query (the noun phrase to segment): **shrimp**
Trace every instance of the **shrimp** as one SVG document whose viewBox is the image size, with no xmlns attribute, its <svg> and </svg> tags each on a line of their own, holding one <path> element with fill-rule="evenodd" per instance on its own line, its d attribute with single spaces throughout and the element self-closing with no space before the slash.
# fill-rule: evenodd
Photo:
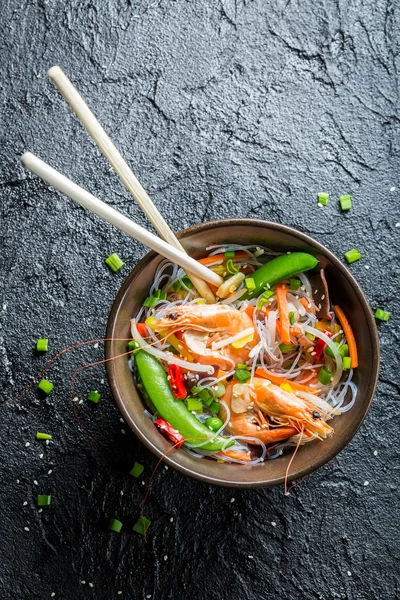
<svg viewBox="0 0 400 600">
<path fill-rule="evenodd" d="M 230 409 L 230 420 L 226 427 L 227 432 L 233 435 L 247 436 L 257 438 L 265 444 L 275 443 L 289 438 L 297 434 L 297 429 L 294 427 L 279 427 L 271 428 L 265 418 L 262 423 L 250 403 L 250 386 L 240 384 L 236 384 L 232 381 L 227 385 L 225 393 L 222 399 Z M 245 402 L 245 406 L 242 412 L 241 407 L 234 403 L 237 398 L 234 393 L 244 391 L 243 398 Z M 225 413 L 224 408 L 222 407 L 220 412 Z M 241 411 L 236 413 L 235 409 Z M 242 388 L 238 390 L 234 388 Z"/>
<path fill-rule="evenodd" d="M 170 309 L 165 310 L 165 316 L 153 322 L 154 329 L 164 335 L 169 335 L 173 333 L 182 332 L 182 342 L 197 361 L 203 364 L 217 364 L 223 369 L 231 370 L 236 364 L 248 362 L 250 349 L 254 344 L 255 331 L 253 321 L 245 312 L 241 312 L 232 306 L 221 304 L 188 304 L 181 306 L 175 306 Z M 246 333 L 245 338 L 246 346 L 237 339 L 236 347 L 229 343 L 218 349 L 213 349 L 213 344 L 237 335 L 242 331 Z"/>
<path fill-rule="evenodd" d="M 252 384 L 238 384 L 234 382 L 230 382 L 222 399 L 231 409 L 231 416 L 226 430 L 233 435 L 241 435 L 255 437 L 267 444 L 287 439 L 301 432 L 307 437 L 325 438 L 332 433 L 333 429 L 323 420 L 322 415 L 328 419 L 328 415 L 316 410 L 314 405 L 306 400 L 301 399 L 294 394 L 286 391 L 264 379 L 254 377 Z M 264 414 L 268 417 L 268 421 L 264 418 Z"/>
</svg>

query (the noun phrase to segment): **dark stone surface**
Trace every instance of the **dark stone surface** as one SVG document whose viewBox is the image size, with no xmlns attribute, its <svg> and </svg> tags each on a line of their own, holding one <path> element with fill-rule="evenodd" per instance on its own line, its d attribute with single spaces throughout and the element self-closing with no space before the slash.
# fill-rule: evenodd
<svg viewBox="0 0 400 600">
<path fill-rule="evenodd" d="M 350 268 L 367 292 L 371 305 L 393 311 L 391 322 L 381 325 L 382 371 L 376 401 L 363 427 L 336 462 L 311 475 L 285 499 L 282 489 L 236 492 L 204 486 L 162 467 L 156 474 L 145 512 L 153 521 L 146 545 L 137 533 L 107 533 L 103 524 L 111 517 L 120 518 L 129 528 L 137 518 L 146 487 L 126 474 L 136 459 L 145 465 L 143 480 L 146 484 L 156 461 L 121 423 L 106 383 L 103 365 L 80 372 L 76 382 L 78 396 L 85 398 L 88 389 L 97 388 L 102 394 L 100 405 L 78 404 L 80 421 L 100 444 L 97 450 L 78 427 L 73 415 L 69 383 L 75 368 L 103 357 L 103 347 L 74 350 L 55 363 L 48 375 L 56 387 L 49 400 L 40 400 L 34 390 L 1 412 L 0 599 L 71 598 L 184 599 L 391 599 L 399 596 L 398 558 L 399 488 L 399 408 L 398 257 L 400 117 L 398 99 L 399 3 L 389 1 L 235 0 L 198 1 L 57 0 L 5 1 L 1 2 L 1 63 L 0 162 L 1 250 L 0 359 L 2 400 L 14 399 L 46 361 L 32 352 L 36 338 L 47 335 L 52 353 L 77 342 L 103 336 L 110 307 L 124 277 L 145 250 L 23 171 L 17 156 L 29 149 L 99 196 L 145 225 L 146 220 L 46 76 L 47 68 L 59 63 L 76 83 L 174 229 L 222 216 L 259 216 L 294 226 L 312 235 L 339 255 L 356 246 L 364 258 Z M 114 250 L 127 262 L 124 271 L 112 276 L 102 261 Z M 341 215 L 336 200 L 342 192 L 353 195 L 353 211 Z M 52 506 L 39 513 L 34 505 L 37 493 L 52 493 Z M 328 189 L 333 197 L 325 209 L 316 208 L 316 193 Z M 55 439 L 48 445 L 34 440 L 36 430 L 50 431 Z"/>
</svg>

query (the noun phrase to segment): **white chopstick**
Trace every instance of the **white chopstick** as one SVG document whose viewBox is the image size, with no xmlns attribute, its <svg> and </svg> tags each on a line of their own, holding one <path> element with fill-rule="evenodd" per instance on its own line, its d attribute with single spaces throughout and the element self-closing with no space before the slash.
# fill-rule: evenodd
<svg viewBox="0 0 400 600">
<path fill-rule="evenodd" d="M 59 66 L 53 66 L 48 72 L 49 76 L 89 133 L 146 215 L 160 236 L 170 244 L 183 252 L 186 252 L 180 243 L 124 159 L 72 83 Z M 206 283 L 193 273 L 187 272 L 188 275 L 198 291 L 210 304 L 216 301 L 214 295 Z"/>
<path fill-rule="evenodd" d="M 94 196 L 54 169 L 49 165 L 31 153 L 26 151 L 21 157 L 22 164 L 29 170 L 69 197 L 106 221 L 176 264 L 180 266 L 185 270 L 195 273 L 199 278 L 219 287 L 223 281 L 221 277 L 205 266 L 195 260 L 185 253 L 169 244 L 140 226 L 116 210 Z"/>
</svg>

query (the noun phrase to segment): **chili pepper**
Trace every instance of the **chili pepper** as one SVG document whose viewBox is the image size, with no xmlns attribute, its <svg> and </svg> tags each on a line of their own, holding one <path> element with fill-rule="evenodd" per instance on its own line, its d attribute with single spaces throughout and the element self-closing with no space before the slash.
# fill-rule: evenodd
<svg viewBox="0 0 400 600">
<path fill-rule="evenodd" d="M 160 418 L 155 421 L 154 424 L 177 448 L 181 447 L 185 440 L 185 438 L 165 420 Z"/>
<path fill-rule="evenodd" d="M 174 397 L 166 374 L 162 366 L 156 358 L 143 350 L 137 350 L 135 354 L 135 364 L 141 378 L 141 382 L 146 392 L 160 417 L 169 423 L 171 427 L 177 430 L 189 443 L 194 445 L 198 442 L 204 450 L 214 452 L 233 445 L 234 441 L 228 442 L 225 438 L 217 436 L 202 423 L 189 411 L 185 403 Z M 204 444 L 205 439 L 210 441 Z"/>
<path fill-rule="evenodd" d="M 182 400 L 186 398 L 187 394 L 186 388 L 184 384 L 182 368 L 175 364 L 171 364 L 168 369 L 168 378 L 174 397 Z"/>
<path fill-rule="evenodd" d="M 251 276 L 256 287 L 250 291 L 240 299 L 249 298 L 258 297 L 263 289 L 272 287 L 281 281 L 288 279 L 300 273 L 307 271 L 316 267 L 319 261 L 313 256 L 309 254 L 300 252 L 294 252 L 279 256 L 258 268 Z"/>
<path fill-rule="evenodd" d="M 324 350 L 327 345 L 325 341 L 320 338 L 319 338 L 317 342 L 314 347 L 312 354 L 316 359 L 320 359 Z M 329 337 L 333 336 L 332 335 L 332 332 L 327 330 L 324 330 L 324 334 Z"/>
</svg>

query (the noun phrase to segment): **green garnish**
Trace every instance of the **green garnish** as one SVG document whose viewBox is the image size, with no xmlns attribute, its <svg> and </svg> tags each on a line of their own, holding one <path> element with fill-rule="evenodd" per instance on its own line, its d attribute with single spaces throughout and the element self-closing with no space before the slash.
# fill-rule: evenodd
<svg viewBox="0 0 400 600">
<path fill-rule="evenodd" d="M 181 288 L 181 284 L 179 280 L 178 280 L 176 281 L 175 281 L 172 287 L 172 288 L 174 292 L 178 292 Z"/>
<path fill-rule="evenodd" d="M 183 276 L 181 280 L 184 285 L 189 289 L 192 289 L 194 287 L 192 282 L 191 281 L 188 276 Z"/>
<path fill-rule="evenodd" d="M 205 404 L 209 405 L 213 401 L 213 397 L 211 393 L 206 389 L 199 387 L 194 386 L 191 390 L 192 393 L 200 398 Z"/>
<path fill-rule="evenodd" d="M 122 522 L 116 519 L 112 518 L 109 522 L 108 525 L 108 529 L 115 532 L 119 533 L 121 530 L 123 525 Z"/>
<path fill-rule="evenodd" d="M 244 281 L 244 283 L 249 292 L 251 292 L 255 290 L 256 288 L 256 286 L 253 278 L 246 278 Z"/>
<path fill-rule="evenodd" d="M 37 506 L 40 507 L 45 506 L 49 506 L 51 503 L 51 495 L 38 495 L 37 498 Z"/>
<path fill-rule="evenodd" d="M 339 344 L 336 342 L 332 342 L 338 347 L 338 352 L 343 359 L 346 355 L 347 357 L 349 353 L 348 344 L 343 344 L 339 349 Z M 334 358 L 334 356 L 330 346 L 326 346 L 326 354 L 332 358 Z"/>
<path fill-rule="evenodd" d="M 301 281 L 299 279 L 295 278 L 290 278 L 289 283 L 289 289 L 295 291 L 299 289 L 301 285 Z"/>
<path fill-rule="evenodd" d="M 297 347 L 291 344 L 289 345 L 282 343 L 280 344 L 279 345 L 279 349 L 280 349 L 282 353 L 286 353 L 295 351 Z"/>
<path fill-rule="evenodd" d="M 129 474 L 136 478 L 140 476 L 144 470 L 144 466 L 141 464 L 137 462 L 135 462 L 132 468 L 129 472 Z"/>
<path fill-rule="evenodd" d="M 320 371 L 318 375 L 318 380 L 319 380 L 321 384 L 326 385 L 330 383 L 333 374 L 324 366 L 323 366 Z"/>
<path fill-rule="evenodd" d="M 233 259 L 235 256 L 235 252 L 233 251 L 228 251 L 224 253 L 226 259 Z"/>
<path fill-rule="evenodd" d="M 345 260 L 350 264 L 359 260 L 362 256 L 357 249 L 353 249 L 348 251 L 344 254 Z"/>
<path fill-rule="evenodd" d="M 319 192 L 318 195 L 318 203 L 323 204 L 321 205 L 326 206 L 328 203 L 330 197 L 329 193 L 325 192 Z"/>
<path fill-rule="evenodd" d="M 152 308 L 157 303 L 158 299 L 157 297 L 147 297 L 142 305 L 147 308 Z"/>
<path fill-rule="evenodd" d="M 164 300 L 167 298 L 167 292 L 157 289 L 154 294 L 154 295 L 157 299 Z"/>
<path fill-rule="evenodd" d="M 289 315 L 290 325 L 294 325 L 295 321 L 295 313 L 291 311 L 290 313 L 289 311 Z"/>
<path fill-rule="evenodd" d="M 239 271 L 239 270 L 234 264 L 231 258 L 226 262 L 226 269 L 229 274 L 234 275 L 238 273 Z"/>
<path fill-rule="evenodd" d="M 140 348 L 140 344 L 135 340 L 130 340 L 127 345 L 128 349 L 130 350 L 134 350 Z"/>
<path fill-rule="evenodd" d="M 340 207 L 342 211 L 346 211 L 351 209 L 352 208 L 352 204 L 350 195 L 341 195 L 339 199 Z"/>
<path fill-rule="evenodd" d="M 378 308 L 375 313 L 375 318 L 382 321 L 388 321 L 391 315 L 391 313 Z"/>
<path fill-rule="evenodd" d="M 275 291 L 269 289 L 265 291 L 264 291 L 262 295 L 262 297 L 268 300 L 269 299 L 275 294 Z"/>
<path fill-rule="evenodd" d="M 186 401 L 187 407 L 189 411 L 201 411 L 202 413 L 203 404 L 201 401 L 195 398 L 187 398 Z"/>
<path fill-rule="evenodd" d="M 343 370 L 349 370 L 351 367 L 351 358 L 349 357 L 344 357 L 342 367 L 343 365 Z"/>
<path fill-rule="evenodd" d="M 141 515 L 133 527 L 133 531 L 134 531 L 144 536 L 147 532 L 151 523 L 151 521 L 145 517 Z"/>
<path fill-rule="evenodd" d="M 239 382 L 243 384 L 251 378 L 251 374 L 247 369 L 241 368 L 236 368 L 234 376 Z"/>
<path fill-rule="evenodd" d="M 39 383 L 37 387 L 41 391 L 47 396 L 51 393 L 54 387 L 54 385 L 49 381 L 45 379 L 42 379 Z"/>
<path fill-rule="evenodd" d="M 101 396 L 101 394 L 96 391 L 92 390 L 91 390 L 88 395 L 87 399 L 91 402 L 96 404 L 99 403 Z"/>
<path fill-rule="evenodd" d="M 52 435 L 45 433 L 40 432 L 36 432 L 36 436 L 35 434 L 36 439 L 41 440 L 52 440 Z"/>
<path fill-rule="evenodd" d="M 41 338 L 37 340 L 36 345 L 36 350 L 39 352 L 47 352 L 48 350 L 48 339 L 46 338 Z"/>
<path fill-rule="evenodd" d="M 221 404 L 219 402 L 213 401 L 211 405 L 210 404 L 210 409 L 212 413 L 218 414 L 219 411 L 221 407 Z"/>
<path fill-rule="evenodd" d="M 112 253 L 109 257 L 105 259 L 105 262 L 112 272 L 116 272 L 120 270 L 124 265 L 124 263 L 118 255 L 117 253 Z"/>
</svg>

